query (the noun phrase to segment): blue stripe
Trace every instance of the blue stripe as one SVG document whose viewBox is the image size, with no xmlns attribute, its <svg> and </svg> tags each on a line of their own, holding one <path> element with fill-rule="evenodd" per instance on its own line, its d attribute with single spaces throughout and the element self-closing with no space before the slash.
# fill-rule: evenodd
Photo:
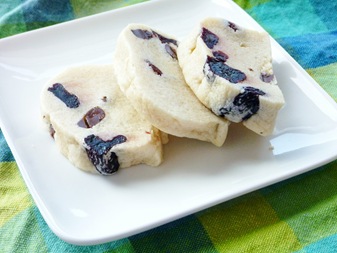
<svg viewBox="0 0 337 253">
<path fill-rule="evenodd" d="M 51 23 L 58 23 L 74 19 L 73 10 L 71 4 L 68 0 L 62 1 L 38 0 L 40 1 L 33 1 L 28 4 L 22 4 L 22 12 L 26 23 L 44 22 Z"/>
<path fill-rule="evenodd" d="M 314 243 L 313 243 L 299 251 L 296 252 L 299 253 L 317 253 L 321 252 L 328 253 L 335 253 L 337 250 L 337 235 L 332 235 Z"/>
<path fill-rule="evenodd" d="M 217 252 L 213 245 L 204 228 L 198 219 L 195 215 L 191 215 L 142 233 L 129 237 L 131 243 L 135 252 L 168 252 L 172 253 L 177 252 Z"/>
<path fill-rule="evenodd" d="M 0 148 L 1 146 L 0 153 L 0 162 L 10 162 L 15 161 L 13 156 L 6 142 L 2 132 L 0 128 Z"/>
<path fill-rule="evenodd" d="M 278 41 L 299 63 L 303 67 L 307 69 L 310 68 L 314 68 L 327 65 L 332 63 L 337 62 L 337 30 L 328 33 L 314 34 L 310 34 L 302 36 L 280 38 Z"/>
<path fill-rule="evenodd" d="M 337 28 L 328 29 L 326 25 L 311 3 L 311 0 L 279 0 L 281 1 L 270 0 L 265 3 L 256 5 L 247 12 L 255 19 L 275 38 L 280 38 L 294 36 L 299 36 L 303 34 L 328 32 Z"/>
<path fill-rule="evenodd" d="M 0 5 L 0 15 L 2 22 L 1 21 L 1 26 L 8 24 L 20 24 L 22 23 L 24 25 L 23 17 L 22 16 L 21 9 L 16 7 L 21 6 L 22 2 L 22 0 L 1 0 Z M 0 30 L 4 28 L 0 27 L 2 28 Z"/>
<path fill-rule="evenodd" d="M 337 1 L 335 0 L 330 0 L 328 5 L 330 6 L 327 9 L 327 5 L 321 0 L 310 0 L 311 4 L 313 7 L 316 13 L 320 18 L 321 20 L 326 26 L 329 30 L 334 30 L 336 29 L 337 19 Z"/>
</svg>

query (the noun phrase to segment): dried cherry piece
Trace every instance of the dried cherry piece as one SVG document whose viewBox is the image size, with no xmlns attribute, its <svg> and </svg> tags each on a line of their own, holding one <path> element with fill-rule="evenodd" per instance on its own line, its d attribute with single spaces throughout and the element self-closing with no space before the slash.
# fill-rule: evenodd
<svg viewBox="0 0 337 253">
<path fill-rule="evenodd" d="M 235 69 L 229 66 L 222 61 L 216 58 L 208 56 L 206 62 L 204 66 L 204 72 L 207 77 L 209 82 L 213 82 L 214 80 L 214 75 L 217 75 L 227 80 L 232 83 L 236 83 L 244 81 L 246 79 L 246 75 L 244 73 L 237 69 Z"/>
<path fill-rule="evenodd" d="M 168 43 L 168 44 L 171 43 L 177 46 L 178 46 L 178 44 L 176 40 L 174 39 L 172 39 L 165 37 L 162 35 L 154 31 L 153 30 L 153 34 L 159 38 L 159 39 L 163 44 Z"/>
<path fill-rule="evenodd" d="M 89 110 L 77 124 L 81 127 L 84 128 L 91 128 L 97 124 L 105 118 L 105 112 L 101 108 L 97 106 Z"/>
<path fill-rule="evenodd" d="M 228 55 L 221 51 L 215 51 L 211 53 L 213 54 L 213 56 L 220 61 L 223 61 L 224 62 L 229 58 Z"/>
<path fill-rule="evenodd" d="M 48 88 L 48 91 L 52 92 L 53 94 L 63 102 L 64 102 L 67 107 L 72 108 L 77 108 L 80 104 L 79 100 L 77 96 L 68 92 L 64 87 L 63 85 L 59 83 L 56 83 L 52 85 L 54 86 Z"/>
<path fill-rule="evenodd" d="M 88 136 L 84 139 L 84 143 L 86 144 L 85 149 L 88 157 L 95 167 L 98 172 L 104 175 L 110 175 L 118 171 L 120 165 L 116 153 L 112 152 L 109 153 L 110 149 L 114 146 L 124 142 L 127 140 L 125 136 L 121 135 L 116 136 L 111 140 L 104 141 L 99 137 L 92 134 Z"/>
<path fill-rule="evenodd" d="M 55 130 L 52 124 L 49 124 L 49 132 L 51 137 L 54 138 L 55 132 Z"/>
<path fill-rule="evenodd" d="M 133 29 L 131 30 L 134 35 L 139 38 L 148 40 L 149 39 L 153 38 L 153 33 L 151 31 L 140 29 Z"/>
<path fill-rule="evenodd" d="M 174 59 L 177 59 L 177 54 L 175 49 L 174 49 L 170 46 L 168 45 L 170 44 L 165 44 L 165 48 L 166 52 Z"/>
<path fill-rule="evenodd" d="M 260 104 L 259 97 L 265 95 L 265 92 L 256 88 L 250 87 L 248 86 L 243 88 L 243 90 L 234 98 L 233 102 L 219 109 L 219 115 L 225 117 L 231 121 L 236 122 L 240 122 L 240 121 L 249 119 L 250 117 L 258 112 Z"/>
<path fill-rule="evenodd" d="M 233 30 L 234 30 L 235 33 L 238 29 L 239 31 L 239 29 L 236 25 L 236 24 L 232 22 L 228 22 L 228 26 Z"/>
<path fill-rule="evenodd" d="M 213 49 L 216 44 L 218 43 L 219 39 L 219 37 L 218 36 L 207 29 L 206 28 L 202 28 L 202 30 L 201 37 L 204 42 L 207 46 L 208 48 Z"/>
<path fill-rule="evenodd" d="M 270 83 L 272 80 L 273 82 L 274 76 L 273 74 L 261 73 L 260 78 L 263 82 Z"/>
<path fill-rule="evenodd" d="M 161 76 L 162 75 L 162 71 L 148 60 L 146 60 L 147 63 L 157 75 Z"/>
</svg>

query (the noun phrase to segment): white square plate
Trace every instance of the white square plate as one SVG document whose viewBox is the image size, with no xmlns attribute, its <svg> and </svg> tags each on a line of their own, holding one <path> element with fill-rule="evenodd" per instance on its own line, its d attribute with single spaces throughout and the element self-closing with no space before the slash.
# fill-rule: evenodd
<svg viewBox="0 0 337 253">
<path fill-rule="evenodd" d="M 263 30 L 260 26 L 241 9 L 229 0 L 157 0 L 65 23 L 0 40 L 0 125 L 19 166 L 24 179 L 40 211 L 50 228 L 63 240 L 76 244 L 95 244 L 118 239 L 149 229 L 246 193 L 302 173 L 333 160 L 337 157 L 337 105 L 273 39 L 272 46 L 274 70 L 285 96 L 286 106 L 280 111 L 274 135 L 267 138 L 258 136 L 238 125 L 232 125 L 225 145 L 221 148 L 194 140 L 173 138 L 165 148 L 165 162 L 160 166 L 155 168 L 142 165 L 121 170 L 114 176 L 106 177 L 85 173 L 75 168 L 57 151 L 52 139 L 42 126 L 39 107 L 39 94 L 46 80 L 69 66 L 93 63 L 110 63 L 116 39 L 120 31 L 130 22 L 143 23 L 182 39 L 202 18 L 209 16 L 223 17 L 252 29 Z"/>
</svg>

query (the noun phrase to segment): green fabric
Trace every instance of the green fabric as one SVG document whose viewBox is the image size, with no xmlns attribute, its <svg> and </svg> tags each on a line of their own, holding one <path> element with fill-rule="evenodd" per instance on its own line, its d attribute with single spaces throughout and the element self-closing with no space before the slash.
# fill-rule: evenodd
<svg viewBox="0 0 337 253">
<path fill-rule="evenodd" d="M 12 154 L 0 129 L 0 252 L 302 252 L 337 252 L 337 160 L 312 171 L 245 195 L 159 227 L 127 238 L 99 245 L 87 246 L 77 246 L 66 243 L 53 234 L 45 222 L 27 190 Z M 336 102 L 337 99 L 337 1 L 307 0 L 234 0 L 243 8 L 269 32 L 305 69 Z M 82 17 L 104 11 L 142 2 L 142 0 L 126 1 L 118 0 L 64 0 L 60 1 L 38 0 L 33 1 L 13 0 L 2 0 L 0 4 L 0 34 L 1 38 Z"/>
<path fill-rule="evenodd" d="M 73 10 L 75 17 L 82 17 L 97 13 L 106 11 L 112 9 L 114 9 L 142 2 L 144 2 L 144 0 L 127 0 L 129 1 L 121 0 L 117 0 L 113 1 L 109 0 L 94 0 L 90 1 L 84 0 L 70 0 Z"/>
<path fill-rule="evenodd" d="M 328 92 L 331 97 L 337 102 L 337 91 L 336 87 L 337 67 L 337 63 L 334 63 L 320 67 L 307 69 L 308 73 L 319 83 L 324 90 Z"/>
</svg>

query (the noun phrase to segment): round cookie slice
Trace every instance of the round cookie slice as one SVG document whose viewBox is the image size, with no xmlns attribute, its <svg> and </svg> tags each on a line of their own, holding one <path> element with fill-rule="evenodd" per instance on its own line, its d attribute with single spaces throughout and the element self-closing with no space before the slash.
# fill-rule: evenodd
<svg viewBox="0 0 337 253">
<path fill-rule="evenodd" d="M 213 143 L 217 146 L 223 145 L 227 135 L 228 125 L 228 121 L 217 117 L 198 100 L 186 83 L 177 59 L 176 51 L 178 46 L 178 41 L 170 36 L 162 33 L 147 26 L 140 24 L 129 24 L 121 33 L 117 41 L 114 57 L 114 67 L 118 83 L 123 92 L 140 115 L 146 118 L 156 127 L 162 131 L 175 136 L 192 138 Z"/>
<path fill-rule="evenodd" d="M 246 29 L 224 19 L 218 18 L 206 18 L 185 38 L 181 42 L 177 51 L 178 59 L 187 83 L 202 103 L 216 114 L 236 123 L 241 122 L 249 129 L 263 136 L 270 135 L 273 131 L 278 112 L 284 104 L 284 98 L 273 73 L 270 41 L 267 33 Z"/>
<path fill-rule="evenodd" d="M 71 161 L 76 167 L 89 172 L 97 172 L 103 175 L 110 175 L 122 168 L 142 163 L 153 166 L 159 165 L 162 161 L 162 137 L 165 142 L 165 134 L 161 132 L 145 119 L 139 116 L 122 93 L 116 83 L 111 65 L 91 65 L 70 68 L 61 73 L 47 83 L 41 94 L 41 107 L 43 118 L 49 127 L 52 136 L 61 153 Z"/>
</svg>

